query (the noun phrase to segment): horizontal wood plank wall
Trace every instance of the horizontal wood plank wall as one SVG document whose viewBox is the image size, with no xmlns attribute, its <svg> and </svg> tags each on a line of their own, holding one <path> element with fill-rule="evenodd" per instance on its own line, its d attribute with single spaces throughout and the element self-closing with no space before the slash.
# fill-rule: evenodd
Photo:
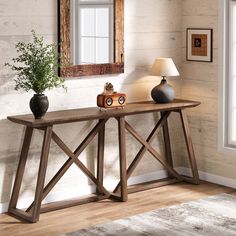
<svg viewBox="0 0 236 236">
<path fill-rule="evenodd" d="M 199 169 L 204 172 L 233 179 L 236 179 L 236 160 L 235 156 L 225 154 L 218 151 L 218 103 L 220 98 L 218 92 L 218 80 L 223 79 L 218 74 L 218 60 L 219 46 L 218 34 L 220 31 L 218 24 L 218 18 L 219 10 L 218 0 L 211 0 L 207 1 L 201 0 L 183 0 L 183 35 L 185 35 L 186 28 L 190 27 L 207 28 L 213 28 L 213 63 L 189 62 L 185 61 L 186 55 L 186 45 L 184 40 L 183 45 L 182 84 L 182 97 L 190 99 L 198 99 L 203 103 L 193 111 L 188 112 L 193 141 Z M 185 162 L 185 166 L 189 165 Z"/>
</svg>

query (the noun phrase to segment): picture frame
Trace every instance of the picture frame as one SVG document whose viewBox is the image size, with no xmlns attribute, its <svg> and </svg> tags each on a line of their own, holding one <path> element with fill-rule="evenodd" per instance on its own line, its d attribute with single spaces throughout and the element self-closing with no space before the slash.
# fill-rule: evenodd
<svg viewBox="0 0 236 236">
<path fill-rule="evenodd" d="M 212 51 L 213 47 L 213 29 L 207 28 L 187 28 L 186 33 L 186 60 L 189 61 L 211 62 L 213 61 L 213 55 Z"/>
</svg>

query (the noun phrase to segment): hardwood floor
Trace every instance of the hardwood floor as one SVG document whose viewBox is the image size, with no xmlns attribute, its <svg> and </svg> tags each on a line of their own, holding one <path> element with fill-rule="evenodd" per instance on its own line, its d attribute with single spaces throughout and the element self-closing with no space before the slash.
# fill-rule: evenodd
<svg viewBox="0 0 236 236">
<path fill-rule="evenodd" d="M 6 214 L 0 214 L 0 235 L 3 236 L 28 235 L 33 236 L 44 235 L 49 236 L 60 235 L 67 232 L 72 232 L 82 228 L 88 227 L 93 225 L 105 223 L 114 220 L 138 214 L 160 208 L 188 201 L 207 197 L 213 195 L 223 193 L 229 193 L 236 196 L 236 190 L 218 185 L 203 182 L 198 186 L 185 183 L 174 184 L 146 191 L 130 194 L 128 202 L 112 202 L 109 200 L 105 200 L 100 202 L 96 202 L 74 207 L 43 214 L 41 214 L 39 223 L 32 224 L 21 222 L 12 217 L 11 217 Z"/>
</svg>

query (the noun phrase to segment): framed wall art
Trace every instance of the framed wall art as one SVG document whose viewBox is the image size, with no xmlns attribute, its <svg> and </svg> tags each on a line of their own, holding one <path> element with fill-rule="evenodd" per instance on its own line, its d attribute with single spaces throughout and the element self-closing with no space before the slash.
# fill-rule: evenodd
<svg viewBox="0 0 236 236">
<path fill-rule="evenodd" d="M 187 28 L 187 33 L 186 31 L 187 39 L 187 58 L 186 56 L 187 61 L 197 61 L 208 62 L 212 62 L 212 37 L 213 31 L 212 29 L 198 28 Z"/>
</svg>

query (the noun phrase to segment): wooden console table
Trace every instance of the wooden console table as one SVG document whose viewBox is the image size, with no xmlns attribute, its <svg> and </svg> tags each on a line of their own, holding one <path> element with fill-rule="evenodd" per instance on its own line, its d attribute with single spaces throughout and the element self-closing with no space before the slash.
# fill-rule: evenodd
<svg viewBox="0 0 236 236">
<path fill-rule="evenodd" d="M 99 108 L 86 108 L 70 110 L 50 112 L 42 119 L 36 120 L 30 115 L 11 116 L 7 118 L 16 123 L 26 126 L 25 136 L 19 162 L 15 180 L 9 206 L 9 213 L 18 218 L 31 222 L 37 222 L 41 213 L 73 206 L 84 203 L 108 198 L 123 201 L 127 201 L 129 192 L 134 192 L 178 182 L 185 181 L 199 185 L 199 178 L 187 119 L 185 109 L 198 106 L 199 102 L 176 99 L 173 102 L 165 104 L 156 104 L 153 102 L 144 102 L 127 104 L 126 108 L 120 109 L 111 109 L 100 111 Z M 88 198 L 49 203 L 42 205 L 43 200 L 66 172 L 74 162 L 85 175 L 89 177 L 97 187 L 97 191 L 94 196 Z M 44 134 L 37 181 L 34 200 L 31 204 L 25 211 L 17 208 L 17 204 L 22 181 L 33 131 L 34 129 L 42 130 Z M 115 118 L 118 122 L 119 144 L 120 176 L 120 180 L 113 192 L 109 192 L 103 185 L 104 142 L 105 138 L 105 124 L 109 118 Z M 178 112 L 181 118 L 190 164 L 192 170 L 193 178 L 180 175 L 174 170 L 173 165 L 169 133 L 167 120 L 171 112 Z M 127 186 L 127 180 L 130 176 L 144 155 L 146 151 L 150 152 L 154 158 L 158 160 L 168 171 L 169 178 L 155 182 L 128 187 Z M 75 151 L 71 151 L 58 135 L 53 130 L 53 126 L 68 123 L 84 121 L 97 120 L 97 124 L 81 143 Z M 147 139 L 146 140 L 132 128 L 132 126 L 124 119 L 127 116 L 154 112 L 160 112 L 161 117 Z M 44 187 L 50 145 L 51 139 L 66 153 L 69 158 L 67 160 L 50 181 Z M 78 158 L 82 152 L 95 137 L 98 134 L 97 173 L 95 177 Z M 128 168 L 126 168 L 126 146 L 125 129 L 136 139 L 142 144 L 142 147 Z M 158 152 L 151 146 L 151 142 L 162 128 L 164 138 L 166 159 L 162 158 Z"/>
</svg>

